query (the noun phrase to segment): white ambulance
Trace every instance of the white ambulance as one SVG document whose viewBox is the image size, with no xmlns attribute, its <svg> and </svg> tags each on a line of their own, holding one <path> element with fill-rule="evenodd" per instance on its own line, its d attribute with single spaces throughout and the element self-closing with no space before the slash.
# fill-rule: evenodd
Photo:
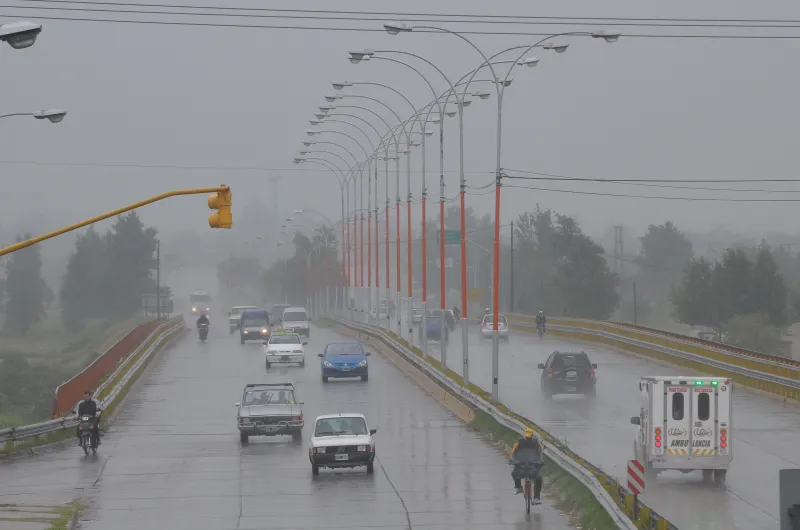
<svg viewBox="0 0 800 530">
<path fill-rule="evenodd" d="M 631 423 L 640 427 L 634 442 L 634 456 L 643 464 L 649 477 L 655 478 L 661 470 L 678 470 L 685 473 L 702 469 L 704 482 L 713 482 L 718 486 L 724 485 L 727 471 L 732 461 L 732 381 L 723 377 L 702 377 L 671 376 L 667 377 L 643 377 L 639 384 L 641 399 L 640 414 L 631 418 Z"/>
</svg>

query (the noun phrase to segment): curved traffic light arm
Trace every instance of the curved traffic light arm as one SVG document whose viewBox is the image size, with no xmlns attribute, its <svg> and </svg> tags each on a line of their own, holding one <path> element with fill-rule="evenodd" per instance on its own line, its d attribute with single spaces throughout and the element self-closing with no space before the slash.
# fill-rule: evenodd
<svg viewBox="0 0 800 530">
<path fill-rule="evenodd" d="M 94 223 L 170 197 L 185 195 L 191 195 L 207 193 L 217 193 L 228 198 L 226 202 L 230 203 L 230 188 L 224 184 L 218 187 L 175 190 L 167 192 L 91 218 L 65 227 L 49 233 L 19 242 L 13 245 L 0 249 L 0 256 L 5 255 L 30 246 L 40 242 L 86 226 Z M 209 206 L 211 206 L 211 202 L 209 198 Z"/>
</svg>

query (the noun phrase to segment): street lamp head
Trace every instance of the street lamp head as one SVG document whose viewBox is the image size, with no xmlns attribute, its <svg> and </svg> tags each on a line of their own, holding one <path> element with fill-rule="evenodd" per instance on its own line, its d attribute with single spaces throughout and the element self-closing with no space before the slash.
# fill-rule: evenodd
<svg viewBox="0 0 800 530">
<path fill-rule="evenodd" d="M 604 40 L 609 43 L 612 43 L 617 41 L 621 35 L 620 31 L 610 30 L 600 30 L 593 32 L 592 37 L 605 39 Z"/>
<path fill-rule="evenodd" d="M 38 35 L 42 29 L 42 25 L 26 21 L 19 21 L 0 25 L 0 41 L 7 42 L 13 49 L 23 49 L 32 46 L 35 42 Z"/>
<path fill-rule="evenodd" d="M 329 112 L 334 109 L 335 109 L 335 106 L 320 106 L 319 109 L 322 112 L 327 114 Z"/>
<path fill-rule="evenodd" d="M 294 164 L 299 164 L 306 161 L 305 160 L 305 159 L 300 157 L 296 157 L 292 159 Z"/>
<path fill-rule="evenodd" d="M 313 120 L 309 120 L 309 123 L 313 125 L 318 125 L 323 123 L 322 119 L 315 119 Z"/>
<path fill-rule="evenodd" d="M 462 107 L 466 107 L 465 108 L 471 105 L 472 101 L 473 100 L 463 99 L 463 98 L 459 100 L 462 105 Z"/>
<path fill-rule="evenodd" d="M 423 132 L 425 136 L 431 136 L 435 133 L 433 132 L 435 131 L 426 129 Z M 438 118 L 436 118 L 437 122 L 439 121 Z"/>
<path fill-rule="evenodd" d="M 411 147 L 419 147 L 421 144 L 421 142 L 417 140 L 412 140 L 410 144 Z"/>
<path fill-rule="evenodd" d="M 47 109 L 49 110 L 44 110 L 34 113 L 34 117 L 37 119 L 46 119 L 53 123 L 57 123 L 62 122 L 67 113 L 67 110 L 55 109 Z"/>
<path fill-rule="evenodd" d="M 491 94 L 490 92 L 486 91 L 474 91 L 470 93 L 475 97 L 477 97 L 483 100 L 485 100 L 489 98 Z"/>
<path fill-rule="evenodd" d="M 301 209 L 295 209 L 293 213 L 298 214 L 302 213 L 305 211 Z"/>
<path fill-rule="evenodd" d="M 352 83 L 347 81 L 334 81 L 336 82 L 332 82 L 332 85 L 335 90 L 342 90 L 343 88 L 352 86 Z"/>
<path fill-rule="evenodd" d="M 513 80 L 513 78 L 512 77 L 508 78 L 504 78 L 506 79 L 495 81 L 500 84 L 504 87 L 507 87 L 511 85 Z"/>
<path fill-rule="evenodd" d="M 306 155 L 312 152 L 308 149 L 302 149 L 298 151 L 301 155 Z"/>
<path fill-rule="evenodd" d="M 430 122 L 435 124 L 439 124 L 441 122 L 441 118 L 439 117 L 435 117 L 431 118 Z"/>
<path fill-rule="evenodd" d="M 447 117 L 451 117 L 451 118 L 457 115 L 457 110 L 449 109 L 445 109 L 445 114 Z"/>
<path fill-rule="evenodd" d="M 375 53 L 374 50 L 364 49 L 359 50 L 350 50 L 348 53 L 348 57 L 351 63 L 356 64 L 363 60 L 368 60 Z"/>
<path fill-rule="evenodd" d="M 321 122 L 326 116 L 326 114 L 321 113 L 319 114 L 315 114 L 315 117 Z"/>
<path fill-rule="evenodd" d="M 393 23 L 388 23 L 384 24 L 384 28 L 388 33 L 392 35 L 396 35 L 402 32 L 409 32 L 413 30 L 413 26 L 405 23 L 399 22 L 395 22 Z"/>
<path fill-rule="evenodd" d="M 294 220 L 294 218 L 292 217 L 288 217 L 284 219 L 286 220 L 284 221 L 289 222 Z"/>
<path fill-rule="evenodd" d="M 307 130 L 306 133 L 308 136 L 312 136 L 319 133 L 319 131 L 313 130 Z"/>
<path fill-rule="evenodd" d="M 330 94 L 329 94 L 325 96 L 326 101 L 331 102 L 331 103 L 337 100 L 337 99 L 341 99 L 345 97 L 344 95 Z"/>
<path fill-rule="evenodd" d="M 570 45 L 567 43 L 562 43 L 556 44 L 547 42 L 542 47 L 543 49 L 548 50 L 554 51 L 557 53 L 564 53 Z"/>
<path fill-rule="evenodd" d="M 314 144 L 317 142 L 313 141 L 306 140 L 302 142 L 305 146 L 309 146 Z"/>
<path fill-rule="evenodd" d="M 518 65 L 533 67 L 537 66 L 539 62 L 539 58 L 537 57 L 527 57 L 518 61 Z"/>
</svg>

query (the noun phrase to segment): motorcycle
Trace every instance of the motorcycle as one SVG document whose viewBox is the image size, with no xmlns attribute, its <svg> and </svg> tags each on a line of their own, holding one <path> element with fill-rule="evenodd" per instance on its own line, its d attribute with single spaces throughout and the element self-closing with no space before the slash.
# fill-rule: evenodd
<svg viewBox="0 0 800 530">
<path fill-rule="evenodd" d="M 208 324 L 201 324 L 198 326 L 199 338 L 201 342 L 205 342 L 207 338 L 208 334 L 208 328 L 209 328 Z"/>
<path fill-rule="evenodd" d="M 81 446 L 88 457 L 90 448 L 94 455 L 97 451 L 97 438 L 95 430 L 97 427 L 95 420 L 91 415 L 82 415 L 80 418 L 80 422 L 78 427 L 80 435 L 80 448 Z"/>
</svg>

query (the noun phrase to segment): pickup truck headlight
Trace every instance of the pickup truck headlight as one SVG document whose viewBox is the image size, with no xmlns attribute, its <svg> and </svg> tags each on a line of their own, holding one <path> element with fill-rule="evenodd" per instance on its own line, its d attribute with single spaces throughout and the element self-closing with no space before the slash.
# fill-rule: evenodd
<svg viewBox="0 0 800 530">
<path fill-rule="evenodd" d="M 313 448 L 312 449 L 312 453 L 315 454 L 324 454 L 325 452 L 325 447 L 315 447 Z"/>
<path fill-rule="evenodd" d="M 367 365 L 367 361 L 365 360 L 363 360 L 358 363 L 358 367 L 365 367 Z"/>
<path fill-rule="evenodd" d="M 332 367 L 333 365 L 329 361 L 325 360 L 324 359 L 323 364 L 326 367 Z"/>
</svg>

